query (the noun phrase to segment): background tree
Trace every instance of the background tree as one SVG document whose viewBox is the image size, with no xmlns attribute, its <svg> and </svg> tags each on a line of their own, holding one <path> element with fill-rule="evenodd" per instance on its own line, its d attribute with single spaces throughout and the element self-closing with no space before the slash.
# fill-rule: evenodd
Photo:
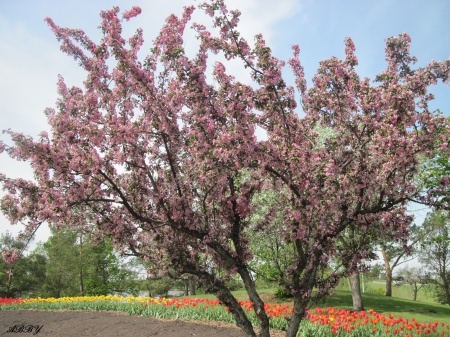
<svg viewBox="0 0 450 337">
<path fill-rule="evenodd" d="M 58 227 L 70 226 L 78 228 L 94 224 L 98 236 L 107 237 L 124 252 L 152 261 L 160 273 L 194 274 L 207 290 L 215 294 L 230 310 L 237 324 L 247 336 L 256 336 L 251 323 L 225 283 L 238 273 L 254 306 L 262 337 L 269 336 L 268 321 L 263 302 L 257 292 L 248 263 L 253 257 L 247 232 L 253 210 L 251 200 L 267 184 L 281 191 L 286 202 L 281 235 L 284 244 L 294 246 L 293 260 L 287 268 L 285 281 L 294 297 L 294 310 L 286 333 L 288 337 L 295 336 L 310 301 L 327 296 L 340 278 L 354 272 L 372 252 L 370 244 L 340 254 L 340 261 L 346 268 L 329 271 L 340 236 L 349 228 L 357 228 L 373 239 L 395 232 L 394 240 L 405 241 L 412 218 L 405 213 L 408 200 L 421 196 L 413 182 L 419 168 L 418 155 L 430 157 L 437 145 L 445 152 L 447 143 L 434 133 L 437 128 L 447 128 L 446 119 L 429 113 L 427 87 L 439 80 L 448 81 L 450 62 L 433 62 L 424 68 L 412 69 L 415 58 L 409 55 L 410 38 L 406 33 L 386 41 L 387 68 L 375 78 L 375 85 L 356 74 L 357 59 L 352 39 L 345 39 L 345 59 L 332 58 L 321 62 L 308 91 L 299 59 L 299 46 L 294 46 L 294 57 L 288 62 L 295 74 L 305 118 L 298 118 L 293 87 L 288 87 L 281 76 L 284 63 L 272 55 L 262 36 L 258 35 L 253 49 L 237 33 L 240 11 L 228 11 L 222 0 L 201 4 L 220 32 L 215 37 L 203 25 L 193 24 L 201 45 L 196 56 L 188 59 L 183 49 L 183 31 L 194 9 L 187 6 L 181 18 L 169 16 L 144 63 L 136 57 L 143 42 L 142 29 L 128 40 L 123 39 L 118 7 L 101 13 L 103 39 L 97 45 L 81 31 L 59 27 L 50 19 L 46 19 L 65 52 L 79 61 L 88 74 L 84 89 L 67 87 L 61 77 L 58 83 L 59 100 L 56 109 L 46 109 L 51 135 L 42 132 L 38 141 L 9 130 L 14 145 L 1 144 L 0 148 L 16 159 L 31 161 L 37 181 L 0 177 L 7 194 L 2 199 L 1 209 L 13 223 L 23 221 L 30 231 L 44 221 Z M 210 52 L 224 54 L 227 59 L 240 59 L 256 83 L 254 87 L 242 84 L 226 73 L 225 65 L 217 61 L 213 70 L 214 86 L 206 82 L 207 59 Z M 322 141 L 315 129 L 319 125 L 332 129 L 338 136 Z M 126 21 L 139 14 L 141 9 L 134 7 L 122 15 Z M 257 125 L 266 131 L 268 140 L 258 140 L 255 135 Z M 210 267 L 209 262 L 220 269 L 216 274 Z M 265 223 L 254 231 L 266 231 Z M 255 173 L 245 177 L 243 169 Z M 269 212 L 267 219 L 269 224 L 274 214 Z"/>
<path fill-rule="evenodd" d="M 436 286 L 436 296 L 439 302 L 445 304 L 450 304 L 450 239 L 449 235 L 450 231 L 450 226 L 449 215 L 447 211 L 434 211 L 428 214 L 422 226 L 428 230 L 428 234 L 425 240 L 422 241 L 419 257 L 420 261 L 424 264 L 431 273 L 437 276 L 433 281 Z"/>
<path fill-rule="evenodd" d="M 383 264 L 377 262 L 377 263 L 371 265 L 369 269 L 364 273 L 366 280 L 379 280 L 383 277 L 382 274 L 384 271 L 384 265 L 381 265 Z"/>
<path fill-rule="evenodd" d="M 80 232 L 75 230 L 64 230 L 60 231 L 52 230 L 52 236 L 43 244 L 42 248 L 47 260 L 47 274 L 45 282 L 41 290 L 41 296 L 49 296 L 53 297 L 95 295 L 106 295 L 116 293 L 130 293 L 137 295 L 139 285 L 131 262 L 117 256 L 109 239 L 94 244 L 93 239 L 87 234 L 80 238 Z"/>
<path fill-rule="evenodd" d="M 164 297 L 168 297 L 168 291 L 174 287 L 174 281 L 170 277 L 166 276 L 167 277 L 148 278 L 141 283 L 140 290 L 143 291 L 148 292 L 148 296 L 153 297 L 157 297 L 159 296 Z"/>
<path fill-rule="evenodd" d="M 51 230 L 52 234 L 43 245 L 42 249 L 45 254 L 47 260 L 46 277 L 45 282 L 41 290 L 41 297 L 53 297 L 57 298 L 67 296 L 80 296 L 79 261 L 79 252 L 76 248 L 77 234 L 75 231 L 66 230 L 62 231 Z"/>
<path fill-rule="evenodd" d="M 436 208 L 449 210 L 450 194 L 448 177 L 450 176 L 450 167 L 449 154 L 445 151 L 440 151 L 439 146 L 437 146 L 432 155 L 428 157 L 423 156 L 419 156 L 420 164 L 420 170 L 418 175 L 416 178 L 416 184 L 418 188 L 423 190 L 425 194 L 434 198 L 432 205 Z M 441 139 L 438 145 L 446 141 L 450 136 L 448 128 L 440 127 L 435 130 Z M 427 204 L 427 202 L 423 202 L 423 198 L 419 198 L 414 201 L 421 203 Z M 443 113 L 438 109 L 433 113 L 436 115 Z"/>
<path fill-rule="evenodd" d="M 293 296 L 287 287 L 285 274 L 287 267 L 293 262 L 294 246 L 283 239 L 283 226 L 281 213 L 287 210 L 284 208 L 285 202 L 283 194 L 279 190 L 271 189 L 270 187 L 258 193 L 253 199 L 255 209 L 251 219 L 251 224 L 247 229 L 250 240 L 251 250 L 254 255 L 254 259 L 248 263 L 256 277 L 268 282 L 277 284 L 280 289 L 279 291 L 289 297 Z M 257 230 L 261 226 L 265 226 L 265 231 Z M 272 218 L 266 216 L 272 213 Z"/>
<path fill-rule="evenodd" d="M 340 237 L 340 241 L 337 245 L 338 254 L 337 254 L 336 258 L 339 262 L 341 260 L 340 255 L 346 256 L 349 252 L 353 251 L 355 252 L 363 247 L 374 244 L 374 238 L 369 237 L 357 227 L 355 226 L 351 226 L 345 231 L 344 231 Z M 348 284 L 352 295 L 353 311 L 360 311 L 364 310 L 363 300 L 361 294 L 361 273 L 364 273 L 368 269 L 367 262 L 376 258 L 375 253 L 369 253 L 364 261 L 361 261 L 357 269 L 347 276 Z M 349 268 L 345 264 L 340 268 Z"/>
<path fill-rule="evenodd" d="M 381 243 L 380 248 L 385 267 L 386 283 L 386 296 L 392 296 L 392 291 L 393 273 L 395 268 L 402 264 L 412 260 L 413 259 L 412 255 L 417 251 L 417 247 L 419 243 L 427 234 L 427 229 L 413 225 L 410 227 L 411 235 L 407 243 L 403 244 L 403 245 L 385 240 Z"/>
<path fill-rule="evenodd" d="M 145 262 L 139 259 L 135 259 L 136 269 L 140 270 L 141 272 L 138 278 L 139 290 L 146 293 L 151 297 L 168 297 L 168 292 L 173 289 L 177 289 L 179 290 L 185 287 L 187 280 L 177 279 L 172 275 L 156 275 L 151 272 L 154 268 L 151 261 Z"/>
<path fill-rule="evenodd" d="M 429 285 L 429 275 L 427 275 L 422 267 L 413 267 L 405 266 L 397 271 L 397 275 L 402 277 L 404 283 L 408 284 L 411 288 L 412 292 L 412 299 L 416 302 L 419 290 Z"/>
<path fill-rule="evenodd" d="M 138 294 L 138 287 L 137 276 L 133 269 L 133 263 L 115 253 L 113 246 L 109 240 L 104 240 L 98 243 L 93 243 L 89 238 L 86 243 L 88 246 L 85 252 L 85 260 L 83 266 L 83 271 L 85 282 L 85 291 L 86 295 L 95 295 L 122 294 L 126 293 L 136 295 Z"/>
</svg>

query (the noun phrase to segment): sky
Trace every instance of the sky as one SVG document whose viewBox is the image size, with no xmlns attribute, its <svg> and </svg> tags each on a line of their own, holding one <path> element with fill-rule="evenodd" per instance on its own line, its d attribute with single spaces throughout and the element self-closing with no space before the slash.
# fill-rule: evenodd
<svg viewBox="0 0 450 337">
<path fill-rule="evenodd" d="M 356 46 L 356 54 L 359 60 L 357 71 L 361 77 L 373 78 L 385 68 L 384 50 L 386 38 L 406 32 L 412 37 L 411 54 L 418 57 L 418 66 L 423 66 L 432 60 L 442 60 L 450 58 L 450 21 L 447 16 L 450 11 L 450 1 L 432 0 L 425 1 L 417 0 L 400 1 L 382 0 L 372 1 L 290 0 L 224 0 L 230 9 L 238 9 L 242 12 L 239 28 L 242 36 L 252 44 L 254 35 L 261 33 L 276 57 L 287 61 L 292 55 L 291 45 L 298 44 L 301 50 L 300 57 L 309 84 L 321 61 L 334 56 L 344 58 L 344 39 L 351 36 Z M 18 0 L 12 1 L 0 0 L 0 130 L 10 129 L 35 137 L 42 131 L 50 131 L 43 111 L 48 107 L 54 107 L 57 98 L 56 85 L 58 74 L 62 75 L 68 85 L 81 86 L 86 74 L 73 59 L 60 51 L 58 43 L 43 18 L 50 17 L 59 26 L 82 29 L 97 43 L 101 38 L 101 33 L 97 28 L 100 23 L 99 11 L 119 6 L 122 12 L 135 5 L 141 7 L 142 14 L 124 24 L 124 36 L 131 36 L 140 26 L 143 30 L 145 43 L 139 56 L 143 59 L 169 14 L 181 15 L 183 6 L 190 5 L 198 6 L 201 1 L 181 0 L 154 1 L 92 0 Z M 4 152 L 0 157 L 0 172 L 10 177 L 32 179 L 33 173 L 27 163 L 12 161 Z M 450 87 L 440 84 L 432 89 L 437 99 L 430 105 L 432 109 L 440 109 L 446 116 L 450 116 Z M 250 84 L 250 77 L 239 68 L 239 63 L 233 62 L 227 65 L 227 70 L 239 80 Z M 194 56 L 198 44 L 192 30 L 186 29 L 185 45 L 188 55 Z M 21 229 L 20 225 L 12 226 L 0 213 L 0 234 L 9 230 L 14 236 Z M 193 15 L 192 22 L 200 22 L 210 26 L 210 19 L 198 8 Z M 36 236 L 36 241 L 45 241 L 50 233 L 48 227 L 42 225 Z M 420 224 L 428 210 L 421 207 L 415 207 L 416 222 Z M 288 84 L 293 85 L 295 80 L 286 66 L 284 73 Z M 8 143 L 6 135 L 0 134 L 0 139 Z"/>
</svg>

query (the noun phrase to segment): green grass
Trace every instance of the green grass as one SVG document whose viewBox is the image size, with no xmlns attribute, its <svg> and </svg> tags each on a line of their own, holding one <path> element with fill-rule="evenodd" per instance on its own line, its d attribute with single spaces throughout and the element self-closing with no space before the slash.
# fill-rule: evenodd
<svg viewBox="0 0 450 337">
<path fill-rule="evenodd" d="M 392 285 L 392 293 L 393 297 L 401 298 L 411 300 L 413 299 L 413 293 L 412 289 L 410 285 L 402 284 L 404 285 Z M 380 281 L 378 282 L 365 282 L 365 291 L 368 293 L 372 293 L 379 292 L 384 295 L 385 291 L 385 283 Z M 417 297 L 418 301 L 426 302 L 435 303 L 432 293 L 426 291 L 425 288 L 419 290 Z M 340 289 L 344 290 L 348 290 L 348 287 L 343 281 Z"/>
<path fill-rule="evenodd" d="M 233 296 L 237 299 L 240 300 L 248 300 L 248 296 L 246 291 L 243 288 L 242 290 L 232 291 Z M 199 294 L 195 295 L 187 296 L 185 297 L 192 298 L 205 298 L 213 300 L 217 299 L 217 297 L 215 295 L 211 294 Z M 264 291 L 266 290 L 265 288 Z M 271 290 L 273 289 L 268 289 Z"/>
</svg>

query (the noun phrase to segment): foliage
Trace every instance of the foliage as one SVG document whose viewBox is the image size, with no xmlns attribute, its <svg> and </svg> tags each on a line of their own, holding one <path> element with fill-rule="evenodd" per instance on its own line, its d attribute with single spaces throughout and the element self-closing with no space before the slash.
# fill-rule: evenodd
<svg viewBox="0 0 450 337">
<path fill-rule="evenodd" d="M 365 276 L 366 280 L 378 280 L 383 279 L 382 277 L 382 273 L 385 269 L 385 268 L 382 264 L 378 263 L 377 263 L 372 266 L 364 273 L 364 278 Z"/>
<path fill-rule="evenodd" d="M 420 171 L 416 180 L 418 187 L 428 191 L 428 194 L 436 198 L 433 203 L 436 208 L 449 210 L 450 196 L 448 185 L 448 178 L 450 175 L 450 162 L 448 153 L 443 152 L 436 148 L 433 155 L 429 158 L 421 156 L 420 159 Z M 435 131 L 440 135 L 443 142 L 450 137 L 447 129 L 441 128 Z M 441 110 L 437 109 L 434 114 L 441 114 Z"/>
<path fill-rule="evenodd" d="M 244 286 L 242 281 L 236 277 L 233 277 L 233 278 L 225 282 L 226 285 L 229 290 L 230 288 L 230 291 L 234 291 L 242 289 L 244 289 Z"/>
<path fill-rule="evenodd" d="M 448 299 L 447 294 L 443 286 L 441 285 L 435 285 L 432 289 L 435 300 L 439 303 L 444 304 L 448 304 Z M 448 281 L 449 278 L 450 280 L 450 272 L 448 272 L 446 276 Z"/>
<path fill-rule="evenodd" d="M 253 199 L 254 211 L 250 220 L 250 225 L 247 230 L 250 241 L 250 248 L 254 256 L 253 260 L 249 262 L 252 271 L 255 271 L 256 277 L 267 282 L 276 282 L 282 287 L 287 287 L 286 281 L 285 270 L 293 263 L 294 245 L 290 242 L 286 242 L 283 238 L 284 233 L 282 213 L 285 211 L 282 192 L 272 189 L 267 189 L 255 194 Z M 265 231 L 255 231 L 254 229 L 266 221 L 266 216 L 275 208 L 276 212 L 273 216 L 270 223 L 266 226 Z"/>
<path fill-rule="evenodd" d="M 428 214 L 422 226 L 427 229 L 428 233 L 426 239 L 422 241 L 419 256 L 420 261 L 427 266 L 428 271 L 436 277 L 430 277 L 428 280 L 436 286 L 436 297 L 439 302 L 450 305 L 450 239 L 449 235 L 450 231 L 450 226 L 449 215 L 447 211 L 441 211 L 437 210 Z"/>
<path fill-rule="evenodd" d="M 421 241 L 423 241 L 427 234 L 428 229 L 413 224 L 410 228 L 410 234 L 408 242 L 404 242 L 401 244 L 393 242 L 388 239 L 382 239 L 380 247 L 385 266 L 386 286 L 386 296 L 392 296 L 392 287 L 393 281 L 395 281 L 393 276 L 395 268 L 413 259 L 411 256 L 417 252 Z"/>
<path fill-rule="evenodd" d="M 418 291 L 423 288 L 430 285 L 430 278 L 428 274 L 424 271 L 423 267 L 411 267 L 405 266 L 399 270 L 397 274 L 402 280 L 406 284 L 411 285 L 412 295 L 412 299 L 416 301 Z"/>
<path fill-rule="evenodd" d="M 256 278 L 255 283 L 256 288 L 259 289 L 266 289 L 273 288 L 276 284 L 273 283 L 275 282 L 270 282 L 261 278 Z"/>
<path fill-rule="evenodd" d="M 358 63 L 351 38 L 345 39 L 345 59 L 332 58 L 322 61 L 309 89 L 299 59 L 299 46 L 293 46 L 294 55 L 289 64 L 294 73 L 305 118 L 299 119 L 293 87 L 288 87 L 282 77 L 283 62 L 274 57 L 261 35 L 256 35 L 254 49 L 237 33 L 240 11 L 228 11 L 222 0 L 200 4 L 219 30 L 216 37 L 202 25 L 193 25 L 200 43 L 198 54 L 190 60 L 184 52 L 183 32 L 195 7 L 186 7 L 181 18 L 170 16 L 143 63 L 137 56 L 144 39 L 141 28 L 128 40 L 123 39 L 118 7 L 101 12 L 103 39 L 97 45 L 80 30 L 59 27 L 50 18 L 46 19 L 66 53 L 75 58 L 88 73 L 84 89 L 67 87 L 61 76 L 58 83 L 59 98 L 56 109 L 45 110 L 52 133 L 41 132 L 39 141 L 9 130 L 13 145 L 0 144 L 0 149 L 16 159 L 31 161 L 36 181 L 0 177 L 6 195 L 2 198 L 1 209 L 12 223 L 25 222 L 30 233 L 44 221 L 56 227 L 82 228 L 95 225 L 96 236 L 107 238 L 124 252 L 152 261 L 155 273 L 176 275 L 191 274 L 230 309 L 237 324 L 247 336 L 256 336 L 251 322 L 224 282 L 239 274 L 254 306 L 262 337 L 268 337 L 269 319 L 262 300 L 256 291 L 249 264 L 254 256 L 248 230 L 265 233 L 272 226 L 278 210 L 273 206 L 260 223 L 252 226 L 253 200 L 261 190 L 278 190 L 283 208 L 278 226 L 283 245 L 294 252 L 282 276 L 294 297 L 295 309 L 289 322 L 287 337 L 295 336 L 310 300 L 327 296 L 342 276 L 356 272 L 363 261 L 373 255 L 369 238 L 376 239 L 394 233 L 393 240 L 405 242 L 412 219 L 406 213 L 406 202 L 416 198 L 425 203 L 433 203 L 435 196 L 417 188 L 414 182 L 419 168 L 418 156 L 432 157 L 436 147 L 447 153 L 447 143 L 440 130 L 449 128 L 444 117 L 429 112 L 427 88 L 440 80 L 448 83 L 450 63 L 433 61 L 426 67 L 412 69 L 417 59 L 409 54 L 410 37 L 405 33 L 386 41 L 386 69 L 375 78 L 375 85 L 357 75 L 355 67 Z M 228 59 L 239 59 L 255 81 L 254 87 L 243 84 L 227 74 L 224 63 L 216 62 L 213 72 L 215 85 L 207 84 L 206 77 L 208 55 L 221 52 Z M 367 239 L 339 252 L 339 266 L 328 272 L 345 232 L 364 233 Z M 267 132 L 267 140 L 258 140 L 254 132 L 258 126 Z M 121 16 L 127 21 L 141 12 L 134 7 Z M 332 130 L 323 138 L 317 131 L 317 126 Z"/>
<path fill-rule="evenodd" d="M 381 287 L 375 287 L 377 288 L 373 289 L 373 293 L 379 295 L 385 295 L 385 290 Z"/>
<path fill-rule="evenodd" d="M 83 271 L 85 280 L 85 294 L 90 295 L 125 294 L 132 294 L 137 295 L 138 287 L 136 276 L 131 267 L 128 261 L 121 257 L 115 252 L 110 240 L 104 240 L 98 243 L 87 242 L 88 246 L 86 250 L 90 255 L 85 258 L 85 263 L 83 267 Z"/>
<path fill-rule="evenodd" d="M 152 297 L 158 296 L 167 297 L 167 294 L 169 290 L 173 288 L 174 282 L 171 278 L 167 277 L 162 277 L 160 278 L 155 278 L 151 279 L 149 278 L 142 281 L 140 286 L 140 290 L 148 292 L 149 296 L 154 296 Z"/>
<path fill-rule="evenodd" d="M 287 289 L 284 288 L 280 286 L 278 286 L 275 291 L 274 294 L 277 299 L 281 299 L 281 300 L 294 297 L 293 296 L 292 293 Z"/>
<path fill-rule="evenodd" d="M 39 295 L 45 297 L 58 297 L 82 295 L 105 295 L 115 293 L 136 293 L 138 285 L 131 279 L 136 277 L 127 265 L 126 261 L 116 255 L 109 240 L 104 240 L 94 244 L 88 235 L 75 230 L 65 230 L 57 231 L 53 230 L 52 235 L 43 245 L 42 249 L 47 259 L 47 277 Z"/>
<path fill-rule="evenodd" d="M 13 267 L 11 271 L 11 264 L 1 259 L 0 260 L 0 296 L 15 297 L 32 296 L 36 296 L 46 277 L 46 261 L 45 256 L 38 251 L 34 251 L 26 255 L 22 253 L 21 257 L 14 261 Z M 9 231 L 0 235 L 0 251 L 10 250 L 23 251 L 26 249 L 26 242 L 13 238 Z M 9 277 L 8 272 L 12 273 L 11 278 L 11 282 L 8 290 Z"/>
<path fill-rule="evenodd" d="M 40 296 L 45 297 L 60 297 L 80 295 L 79 282 L 79 265 L 78 252 L 76 248 L 77 232 L 67 230 L 60 232 L 54 231 L 47 241 L 43 244 L 42 249 L 48 262 L 46 270 L 46 279 L 40 292 Z"/>
</svg>

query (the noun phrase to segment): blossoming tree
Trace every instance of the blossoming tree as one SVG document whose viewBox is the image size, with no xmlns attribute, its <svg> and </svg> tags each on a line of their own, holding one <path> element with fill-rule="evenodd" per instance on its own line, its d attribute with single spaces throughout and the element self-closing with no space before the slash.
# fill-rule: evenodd
<svg viewBox="0 0 450 337">
<path fill-rule="evenodd" d="M 321 62 L 311 88 L 307 89 L 297 45 L 289 64 L 295 75 L 305 117 L 300 119 L 296 111 L 295 90 L 284 82 L 280 73 L 285 63 L 272 56 L 260 34 L 253 48 L 237 33 L 240 11 L 228 11 L 223 0 L 206 2 L 200 6 L 214 21 L 220 32 L 216 37 L 200 24 L 193 25 L 201 44 L 196 57 L 188 58 L 183 49 L 183 32 L 195 7 L 186 7 L 181 18 L 169 16 L 149 54 L 141 64 L 137 55 L 143 41 L 142 29 L 126 41 L 123 37 L 118 7 L 101 12 L 103 38 L 97 45 L 80 30 L 58 27 L 50 18 L 46 19 L 65 52 L 75 58 L 88 73 L 83 89 L 66 86 L 61 76 L 58 82 L 59 99 L 56 108 L 45 110 L 52 135 L 42 132 L 39 141 L 9 130 L 13 146 L 2 143 L 0 148 L 13 158 L 30 162 L 36 177 L 35 182 L 1 176 L 2 187 L 7 191 L 1 202 L 2 210 L 12 223 L 25 222 L 30 233 L 44 221 L 56 227 L 94 225 L 98 237 L 107 237 L 126 254 L 132 254 L 150 260 L 155 272 L 193 275 L 229 309 L 246 336 L 257 336 L 244 311 L 225 285 L 225 281 L 237 273 L 242 279 L 259 321 L 260 336 L 269 336 L 269 321 L 247 265 L 253 256 L 249 242 L 250 219 L 254 210 L 253 197 L 264 188 L 278 188 L 284 207 L 280 238 L 293 247 L 292 262 L 286 270 L 286 284 L 294 295 L 294 309 L 286 336 L 295 336 L 310 299 L 326 296 L 342 276 L 355 271 L 359 262 L 372 252 L 366 240 L 339 255 L 343 268 L 329 269 L 343 231 L 362 231 L 374 240 L 386 233 L 395 233 L 395 240 L 406 239 L 411 218 L 406 213 L 406 203 L 419 194 L 412 180 L 418 171 L 418 155 L 430 156 L 437 142 L 445 152 L 447 141 L 436 136 L 435 129 L 448 128 L 445 119 L 428 111 L 427 103 L 432 97 L 426 89 L 440 79 L 447 83 L 450 61 L 434 62 L 423 68 L 411 69 L 415 59 L 409 55 L 409 35 L 388 39 L 386 49 L 387 69 L 376 77 L 377 85 L 373 87 L 368 79 L 360 79 L 354 68 L 357 64 L 353 42 L 349 38 L 345 40 L 346 59 L 333 58 Z M 208 84 L 205 75 L 209 53 L 223 53 L 227 59 L 240 59 L 255 81 L 254 88 L 236 81 L 218 61 L 213 70 L 215 85 Z M 265 232 L 278 210 L 272 206 L 263 221 L 251 227 L 251 231 Z M 257 125 L 267 131 L 267 140 L 258 140 L 254 133 Z M 141 12 L 134 7 L 122 15 L 127 21 Z M 316 131 L 318 127 L 330 131 L 325 139 Z M 212 273 L 211 265 L 220 267 L 221 273 Z M 117 62 L 111 70 L 108 65 L 110 58 Z"/>
</svg>

